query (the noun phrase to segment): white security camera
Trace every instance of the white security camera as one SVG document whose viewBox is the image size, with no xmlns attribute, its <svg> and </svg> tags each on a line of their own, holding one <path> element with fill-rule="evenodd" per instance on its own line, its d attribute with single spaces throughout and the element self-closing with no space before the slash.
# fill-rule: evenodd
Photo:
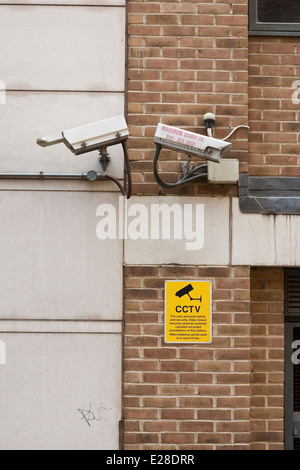
<svg viewBox="0 0 300 470">
<path fill-rule="evenodd" d="M 106 147 L 118 144 L 127 139 L 129 135 L 128 128 L 124 116 L 117 116 L 112 118 L 100 121 L 54 134 L 38 139 L 36 143 L 45 148 L 59 143 L 64 143 L 75 155 L 79 155 Z"/>
<path fill-rule="evenodd" d="M 43 147 L 47 147 L 61 143 L 63 143 L 76 155 L 81 155 L 93 151 L 98 150 L 100 154 L 99 162 L 104 172 L 106 171 L 110 161 L 109 155 L 106 148 L 118 144 L 122 144 L 126 167 L 128 186 L 126 190 L 126 185 L 122 186 L 120 182 L 115 178 L 106 174 L 98 173 L 90 170 L 87 174 L 87 180 L 92 181 L 104 178 L 112 180 L 120 189 L 125 196 L 129 199 L 131 195 L 132 185 L 130 165 L 126 142 L 129 136 L 129 132 L 124 115 L 120 115 L 115 117 L 57 133 L 38 139 L 37 144 Z"/>
<path fill-rule="evenodd" d="M 224 154 L 233 148 L 232 144 L 225 141 L 238 129 L 245 128 L 249 129 L 249 126 L 243 125 L 238 126 L 232 130 L 228 136 L 220 140 L 213 137 L 212 130 L 214 124 L 216 120 L 216 116 L 211 113 L 205 113 L 204 120 L 207 131 L 207 135 L 202 135 L 171 126 L 159 123 L 154 137 L 155 149 L 153 160 L 153 170 L 155 179 L 160 186 L 168 189 L 199 180 L 199 178 L 208 177 L 209 169 L 215 162 L 217 168 L 221 162 Z M 176 182 L 170 183 L 163 181 L 158 174 L 158 158 L 163 147 L 172 150 L 189 155 L 186 163 L 181 162 L 183 177 Z M 197 166 L 191 161 L 193 156 L 207 160 L 207 164 L 201 164 Z M 235 168 L 238 172 L 238 162 L 235 162 Z M 227 165 L 222 165 L 223 172 L 225 166 L 227 169 Z M 227 176 L 224 180 L 229 180 Z M 231 176 L 230 181 L 234 181 Z"/>
<path fill-rule="evenodd" d="M 219 163 L 224 153 L 232 149 L 232 144 L 215 138 L 190 132 L 179 128 L 161 124 L 159 123 L 155 134 L 154 141 L 156 145 L 162 147 L 182 153 L 197 157 L 204 158 L 204 159 Z"/>
</svg>

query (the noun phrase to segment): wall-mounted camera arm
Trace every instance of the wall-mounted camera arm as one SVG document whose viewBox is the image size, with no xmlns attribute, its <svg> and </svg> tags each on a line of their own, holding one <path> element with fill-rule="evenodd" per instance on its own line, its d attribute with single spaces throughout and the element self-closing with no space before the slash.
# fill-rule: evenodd
<svg viewBox="0 0 300 470">
<path fill-rule="evenodd" d="M 87 172 L 87 179 L 91 181 L 102 179 L 108 179 L 114 182 L 128 199 L 130 198 L 132 191 L 132 182 L 130 165 L 126 142 L 128 138 L 129 134 L 128 128 L 123 115 L 96 122 L 90 124 L 47 136 L 37 140 L 37 144 L 43 147 L 47 147 L 61 143 L 65 144 L 69 150 L 76 155 L 82 155 L 94 151 L 99 151 L 100 156 L 99 161 L 103 171 L 106 172 L 108 166 L 111 160 L 108 153 L 107 148 L 118 144 L 122 144 L 125 164 L 125 181 L 124 186 L 114 177 L 105 173 L 99 173 L 93 171 Z"/>
<path fill-rule="evenodd" d="M 202 164 L 195 167 L 191 163 L 191 158 L 193 157 L 220 163 L 223 154 L 232 148 L 231 144 L 211 137 L 198 134 L 175 127 L 164 125 L 160 123 L 158 125 L 154 139 L 155 147 L 153 162 L 154 177 L 159 185 L 165 188 L 173 188 L 184 184 L 190 182 L 196 181 L 203 177 L 207 177 L 207 172 L 203 172 L 203 168 L 207 168 L 207 164 Z M 167 183 L 161 180 L 158 174 L 158 160 L 162 148 L 164 148 L 188 155 L 188 163 L 182 165 L 184 176 L 180 180 L 175 183 Z"/>
<path fill-rule="evenodd" d="M 175 183 L 166 183 L 159 177 L 158 172 L 158 168 L 157 170 L 159 156 L 163 146 L 159 143 L 155 142 L 155 148 L 153 162 L 153 170 L 155 179 L 158 184 L 162 187 L 168 189 L 177 187 L 191 181 L 197 180 L 201 177 L 207 176 L 207 173 L 203 173 L 195 175 L 196 172 L 208 166 L 206 164 L 200 165 L 192 169 L 192 170 L 185 174 L 185 176 Z"/>
<path fill-rule="evenodd" d="M 131 196 L 132 192 L 132 181 L 131 170 L 128 152 L 126 141 L 122 141 L 121 144 L 122 144 L 125 162 L 126 173 L 125 178 L 124 188 L 125 194 L 128 200 Z M 127 178 L 127 186 L 126 183 L 126 176 Z"/>
</svg>

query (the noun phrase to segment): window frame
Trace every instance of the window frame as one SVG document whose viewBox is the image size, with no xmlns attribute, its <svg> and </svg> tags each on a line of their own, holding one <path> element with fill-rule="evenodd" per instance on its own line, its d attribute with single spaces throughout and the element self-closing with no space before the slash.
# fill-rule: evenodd
<svg viewBox="0 0 300 470">
<path fill-rule="evenodd" d="M 270 36 L 300 36 L 300 23 L 276 23 L 258 22 L 257 19 L 257 0 L 249 0 L 249 35 Z"/>
</svg>

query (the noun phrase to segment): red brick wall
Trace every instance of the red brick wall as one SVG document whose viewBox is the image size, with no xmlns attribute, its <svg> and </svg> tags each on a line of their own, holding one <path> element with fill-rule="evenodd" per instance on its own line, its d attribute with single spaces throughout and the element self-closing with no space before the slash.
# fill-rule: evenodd
<svg viewBox="0 0 300 470">
<path fill-rule="evenodd" d="M 161 2 L 129 0 L 128 5 L 129 14 L 128 19 L 129 46 L 128 55 L 128 120 L 131 137 L 129 142 L 135 194 L 157 194 L 160 190 L 153 177 L 152 164 L 154 147 L 153 138 L 157 124 L 161 122 L 206 134 L 202 116 L 207 112 L 214 112 L 217 117 L 215 137 L 224 138 L 234 126 L 248 123 L 248 9 L 247 0 L 225 1 L 214 3 L 189 0 L 182 2 L 169 1 Z M 177 181 L 178 175 L 182 175 L 177 153 L 166 152 L 162 157 L 160 169 L 166 181 Z M 247 171 L 247 158 L 248 138 L 247 131 L 241 129 L 232 139 L 235 148 L 230 154 L 230 158 L 239 158 L 241 165 L 241 171 Z M 176 190 L 177 194 L 211 193 L 224 194 L 237 188 L 210 186 L 203 184 L 188 185 Z"/>
<path fill-rule="evenodd" d="M 299 157 L 300 150 L 299 133 L 300 129 L 299 118 L 300 104 L 293 104 L 292 97 L 294 90 L 292 86 L 293 82 L 300 79 L 300 38 L 251 37 L 249 47 L 249 124 L 251 128 L 249 136 L 249 173 L 254 176 L 300 176 Z"/>
<path fill-rule="evenodd" d="M 284 446 L 284 330 L 284 268 L 253 268 L 251 272 L 251 450 L 283 450 Z"/>
<path fill-rule="evenodd" d="M 127 266 L 125 270 L 124 423 L 124 445 L 126 449 L 283 449 L 283 268 L 258 268 L 251 271 L 251 313 L 250 308 L 250 268 L 221 267 L 217 268 L 186 266 Z M 300 38 L 251 37 L 248 51 L 248 0 L 196 1 L 170 1 L 156 2 L 140 0 L 128 0 L 128 121 L 130 129 L 129 150 L 134 182 L 133 192 L 137 195 L 175 194 L 237 196 L 237 186 L 192 184 L 171 191 L 160 188 L 154 180 L 152 165 L 154 147 L 153 138 L 158 121 L 205 134 L 203 115 L 208 111 L 216 113 L 217 119 L 214 135 L 222 139 L 238 124 L 250 124 L 248 160 L 248 131 L 240 130 L 231 139 L 235 149 L 227 156 L 240 159 L 240 171 L 263 176 L 299 176 L 299 106 L 292 103 L 292 83 L 300 77 Z M 213 283 L 213 343 L 202 347 L 165 345 L 163 339 L 164 279 L 210 279 Z M 164 152 L 160 160 L 161 175 L 167 181 L 176 181 L 181 176 L 180 157 L 176 152 Z"/>
<path fill-rule="evenodd" d="M 150 266 L 146 267 L 133 266 L 125 268 L 125 325 L 124 402 L 125 424 L 124 444 L 126 449 L 248 449 L 250 441 L 250 282 L 248 268 L 225 268 L 171 267 Z M 209 345 L 191 345 L 185 344 L 178 346 L 164 343 L 164 282 L 168 279 L 200 279 L 213 280 L 213 342 Z"/>
<path fill-rule="evenodd" d="M 126 267 L 125 335 L 124 394 L 125 432 L 124 439 L 125 449 L 241 449 L 282 450 L 284 446 L 284 319 L 283 310 L 284 288 L 284 268 L 251 268 L 251 283 L 248 268 L 217 268 L 138 266 Z M 164 343 L 164 283 L 166 279 L 205 279 L 213 281 L 213 341 L 211 345 L 183 345 L 177 346 Z M 249 301 L 251 291 L 251 308 Z M 249 317 L 251 309 L 251 326 Z"/>
<path fill-rule="evenodd" d="M 300 63 L 299 58 L 300 38 L 251 37 L 248 52 L 247 0 L 231 1 L 225 0 L 221 3 L 194 2 L 150 2 L 129 0 L 128 30 L 129 34 L 128 67 L 128 120 L 130 128 L 130 157 L 132 164 L 135 194 L 157 194 L 161 190 L 153 179 L 152 160 L 154 147 L 153 137 L 158 121 L 204 133 L 203 114 L 210 111 L 217 115 L 215 136 L 221 138 L 227 135 L 229 129 L 241 124 L 250 123 L 249 174 L 261 176 L 299 176 L 299 154 L 300 150 L 298 114 L 300 105 L 292 102 L 293 82 L 300 79 Z M 232 139 L 234 149 L 229 155 L 240 159 L 240 171 L 248 171 L 248 133 L 242 129 Z M 167 181 L 176 181 L 181 172 L 177 153 L 165 152 L 162 156 L 160 170 Z M 175 192 L 179 194 L 210 193 L 223 195 L 234 188 L 223 188 L 202 184 L 184 186 Z M 248 57 L 249 61 L 249 97 L 248 92 Z"/>
</svg>

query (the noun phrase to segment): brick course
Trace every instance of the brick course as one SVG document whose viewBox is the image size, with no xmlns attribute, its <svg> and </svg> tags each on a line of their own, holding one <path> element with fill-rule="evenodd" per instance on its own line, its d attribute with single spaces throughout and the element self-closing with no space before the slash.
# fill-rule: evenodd
<svg viewBox="0 0 300 470">
<path fill-rule="evenodd" d="M 284 351 L 284 268 L 252 268 L 251 273 L 251 450 L 284 450 L 284 445 Z"/>
<path fill-rule="evenodd" d="M 250 128 L 248 157 L 248 133 L 242 130 L 232 138 L 234 148 L 229 157 L 240 159 L 240 172 L 248 172 L 253 176 L 299 176 L 299 104 L 292 103 L 293 83 L 300 78 L 300 64 L 299 60 L 300 38 L 250 36 L 248 50 L 247 11 L 247 0 L 233 3 L 225 0 L 221 3 L 209 4 L 202 2 L 149 2 L 129 0 L 128 31 L 129 35 L 128 66 L 128 120 L 131 134 L 130 149 L 135 193 L 148 195 L 167 192 L 157 186 L 152 175 L 153 137 L 158 121 L 204 133 L 203 116 L 208 110 L 217 114 L 216 137 L 224 137 L 232 127 L 249 122 Z M 162 154 L 160 170 L 166 179 L 175 182 L 180 174 L 180 156 L 173 152 L 166 152 Z M 176 190 L 176 194 L 234 194 L 234 188 L 209 187 L 202 183 L 189 185 Z M 164 160 L 171 163 L 172 171 L 164 164 Z"/>
<path fill-rule="evenodd" d="M 251 128 L 249 136 L 249 173 L 253 176 L 300 176 L 299 165 L 300 161 L 299 122 L 299 104 L 294 104 L 292 98 L 294 91 L 293 82 L 300 79 L 300 63 L 299 58 L 300 38 L 256 37 L 251 37 L 249 45 L 249 124 Z"/>
<path fill-rule="evenodd" d="M 125 418 L 124 445 L 126 449 L 261 449 L 266 450 L 283 449 L 284 318 L 283 311 L 283 268 L 168 266 L 125 266 L 124 414 Z M 299 105 L 292 103 L 293 81 L 300 79 L 300 38 L 252 37 L 248 40 L 248 0 L 206 2 L 166 0 L 162 2 L 128 0 L 128 121 L 130 130 L 129 151 L 133 175 L 133 191 L 135 195 L 155 195 L 159 194 L 237 196 L 237 186 L 192 184 L 171 190 L 161 189 L 154 180 L 152 165 L 154 147 L 153 138 L 158 121 L 205 134 L 202 115 L 209 111 L 218 115 L 214 136 L 224 138 L 234 126 L 250 123 L 250 134 L 243 129 L 233 136 L 234 149 L 228 156 L 240 159 L 240 172 L 248 172 L 253 176 L 299 176 Z M 213 281 L 213 344 L 204 346 L 170 345 L 164 343 L 164 279 L 208 279 Z M 181 176 L 180 161 L 184 158 L 176 153 L 163 151 L 159 167 L 163 179 L 174 182 Z"/>
<path fill-rule="evenodd" d="M 129 14 L 128 19 L 128 120 L 131 137 L 129 142 L 135 195 L 148 195 L 166 193 L 155 182 L 152 170 L 152 163 L 154 148 L 153 138 L 157 124 L 161 122 L 206 134 L 202 116 L 207 112 L 214 112 L 217 117 L 215 137 L 224 138 L 234 126 L 248 123 L 248 39 L 247 0 L 233 2 L 226 0 L 220 3 L 211 3 L 195 1 L 179 2 L 148 2 L 137 0 L 129 0 L 128 5 Z M 176 152 L 163 151 L 161 158 L 162 177 L 175 182 L 181 174 L 180 157 Z M 230 154 L 231 158 L 239 158 L 241 171 L 247 171 L 248 152 L 248 138 L 247 131 L 241 129 L 232 139 L 235 148 Z M 236 194 L 236 187 L 202 185 L 188 185 L 176 190 L 176 194 Z M 172 171 L 164 165 L 164 161 L 172 164 Z M 167 190 L 169 194 L 175 190 Z M 167 174 L 162 173 L 168 169 Z"/>
<path fill-rule="evenodd" d="M 149 267 L 131 266 L 125 268 L 125 296 L 126 300 L 125 327 L 125 366 L 124 378 L 125 432 L 124 441 L 125 449 L 214 449 L 249 449 L 250 435 L 249 409 L 250 405 L 250 286 L 249 268 L 200 268 L 192 266 Z M 164 279 L 204 279 L 213 281 L 213 345 L 173 345 L 164 343 L 164 317 L 163 313 Z M 236 291 L 243 292 L 243 301 L 235 300 Z M 150 301 L 148 290 L 153 290 Z M 150 283 L 154 288 L 144 287 Z"/>
<path fill-rule="evenodd" d="M 125 449 L 166 449 L 170 450 L 195 449 L 225 449 L 280 450 L 284 448 L 283 436 L 284 332 L 283 299 L 284 295 L 284 268 L 251 268 L 251 276 L 248 268 L 201 268 L 190 266 L 149 267 L 131 266 L 125 269 L 127 306 L 125 316 L 125 369 L 124 374 L 125 390 Z M 213 343 L 209 345 L 172 345 L 164 343 L 163 293 L 164 279 L 211 279 L 213 283 Z M 142 294 L 144 288 L 150 282 L 155 292 L 151 297 L 159 299 L 146 304 Z M 243 292 L 244 301 L 234 300 L 237 292 Z M 136 304 L 129 303 L 136 298 Z"/>
</svg>

